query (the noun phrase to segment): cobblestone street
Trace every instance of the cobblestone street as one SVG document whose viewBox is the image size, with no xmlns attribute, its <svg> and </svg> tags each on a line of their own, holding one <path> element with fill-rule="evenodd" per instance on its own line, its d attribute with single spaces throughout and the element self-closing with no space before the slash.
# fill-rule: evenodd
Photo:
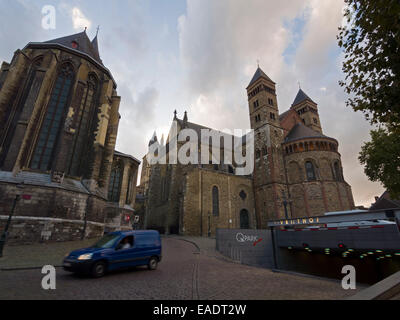
<svg viewBox="0 0 400 320">
<path fill-rule="evenodd" d="M 46 291 L 41 288 L 41 280 L 43 276 L 40 269 L 5 271 L 0 271 L 0 299 L 153 299 L 182 300 L 213 299 L 220 299 L 224 300 L 237 299 L 241 300 L 256 299 L 342 299 L 357 292 L 344 291 L 341 287 L 340 282 L 309 277 L 280 273 L 275 273 L 266 269 L 250 267 L 231 262 L 223 258 L 213 250 L 213 239 L 166 237 L 163 241 L 163 260 L 156 271 L 149 271 L 145 268 L 137 268 L 133 270 L 110 273 L 103 278 L 97 279 L 72 275 L 57 267 L 57 289 L 53 291 Z"/>
</svg>

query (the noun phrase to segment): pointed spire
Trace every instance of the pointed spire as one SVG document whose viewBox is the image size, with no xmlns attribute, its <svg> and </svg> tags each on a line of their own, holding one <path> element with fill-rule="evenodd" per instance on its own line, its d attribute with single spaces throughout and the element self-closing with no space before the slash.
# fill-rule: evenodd
<svg viewBox="0 0 400 320">
<path fill-rule="evenodd" d="M 174 120 L 177 120 L 177 112 L 175 109 L 174 114 Z"/>
<path fill-rule="evenodd" d="M 149 147 L 153 144 L 157 142 L 158 141 L 156 131 L 154 131 L 154 133 L 150 141 L 149 142 Z"/>
<path fill-rule="evenodd" d="M 306 100 L 308 100 L 314 103 L 315 103 L 300 87 L 299 90 L 294 101 L 292 105 L 292 107 L 297 105 Z"/>
<path fill-rule="evenodd" d="M 164 135 L 163 133 L 161 138 L 160 145 L 163 146 L 164 146 Z"/>
<path fill-rule="evenodd" d="M 185 110 L 184 115 L 183 121 L 186 123 L 188 122 L 187 110 L 186 112 Z"/>
<path fill-rule="evenodd" d="M 265 73 L 259 66 L 258 67 L 252 79 L 247 88 L 248 88 L 260 78 L 263 78 L 273 83 L 274 83 Z"/>
</svg>

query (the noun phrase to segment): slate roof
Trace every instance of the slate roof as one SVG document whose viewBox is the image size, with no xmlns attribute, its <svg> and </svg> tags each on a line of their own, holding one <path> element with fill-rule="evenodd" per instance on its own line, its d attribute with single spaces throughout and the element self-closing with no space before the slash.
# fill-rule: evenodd
<svg viewBox="0 0 400 320">
<path fill-rule="evenodd" d="M 316 103 L 301 89 L 300 88 L 295 99 L 292 105 L 293 106 L 294 106 L 306 100 L 308 100 L 314 103 Z"/>
<path fill-rule="evenodd" d="M 306 138 L 316 138 L 320 137 L 321 138 L 325 138 L 334 139 L 329 137 L 328 137 L 317 131 L 313 130 L 310 128 L 301 123 L 297 123 L 291 130 L 286 137 L 284 142 L 286 143 Z"/>
<path fill-rule="evenodd" d="M 213 129 L 208 127 L 193 123 L 189 122 L 187 122 L 186 128 L 192 129 L 192 130 L 196 131 L 197 134 L 200 139 L 201 137 L 201 130 L 204 129 L 210 130 L 214 131 L 219 132 L 223 135 L 222 136 L 233 139 L 232 141 L 235 142 L 234 138 L 239 138 L 239 137 L 225 133 L 219 130 Z M 180 125 L 182 128 L 183 126 L 183 122 L 185 121 L 178 119 L 176 119 Z M 246 141 L 246 136 L 248 135 L 245 135 L 241 137 L 242 139 L 242 143 L 245 143 Z"/>
<path fill-rule="evenodd" d="M 43 42 L 43 43 L 48 44 L 57 44 L 62 45 L 66 47 L 74 49 L 72 46 L 73 41 L 77 42 L 78 46 L 75 50 L 82 52 L 88 55 L 101 64 L 103 64 L 99 53 L 98 46 L 98 42 L 97 35 L 91 42 L 85 31 L 83 32 L 63 37 Z"/>
<path fill-rule="evenodd" d="M 386 190 L 376 202 L 371 206 L 370 210 L 388 209 L 391 208 L 400 208 L 400 199 L 392 199 L 389 192 Z"/>
<path fill-rule="evenodd" d="M 287 115 L 291 110 L 288 110 L 283 113 L 279 115 L 279 120 L 282 121 Z"/>
<path fill-rule="evenodd" d="M 249 87 L 254 83 L 260 78 L 264 78 L 274 83 L 265 73 L 260 67 L 258 67 L 251 81 L 248 86 Z"/>
<path fill-rule="evenodd" d="M 89 194 L 89 192 L 80 181 L 72 179 L 65 178 L 61 184 L 53 182 L 51 180 L 50 174 L 36 173 L 23 171 L 19 173 L 14 177 L 12 172 L 0 171 L 0 182 L 5 182 L 10 183 L 30 185 L 58 188 L 82 193 Z"/>
<path fill-rule="evenodd" d="M 114 151 L 114 155 L 127 158 L 131 159 L 140 164 L 142 162 L 140 161 L 134 157 L 130 155 L 122 153 L 116 150 Z"/>
</svg>

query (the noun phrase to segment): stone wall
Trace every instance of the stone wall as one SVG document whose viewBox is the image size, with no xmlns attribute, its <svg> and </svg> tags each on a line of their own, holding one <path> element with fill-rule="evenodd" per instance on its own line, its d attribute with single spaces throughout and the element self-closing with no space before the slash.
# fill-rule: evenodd
<svg viewBox="0 0 400 320">
<path fill-rule="evenodd" d="M 85 220 L 88 222 L 85 237 L 97 237 L 102 235 L 104 230 L 105 215 L 106 213 L 104 209 L 106 204 L 105 200 L 89 194 L 71 191 L 61 188 L 30 185 L 25 184 L 23 189 L 17 188 L 16 184 L 8 183 L 0 183 L 0 215 L 3 216 L 1 224 L 0 233 L 4 230 L 6 219 L 10 213 L 16 195 L 30 195 L 29 199 L 22 198 L 18 201 L 14 212 L 13 223 L 10 230 L 11 242 L 28 243 L 39 241 L 65 241 L 76 240 L 80 238 L 82 234 Z"/>
<path fill-rule="evenodd" d="M 204 169 L 197 168 L 186 174 L 186 181 L 183 205 L 183 225 L 182 233 L 187 235 L 198 236 L 207 236 L 210 230 L 211 236 L 215 236 L 217 228 L 240 228 L 241 223 L 240 218 L 240 214 L 242 210 L 246 210 L 249 221 L 249 228 L 256 228 L 256 223 L 252 182 L 250 178 Z M 213 187 L 217 187 L 219 196 L 219 216 L 213 214 Z"/>
<path fill-rule="evenodd" d="M 72 220 L 49 218 L 17 216 L 12 218 L 12 222 L 8 230 L 7 245 L 26 244 L 41 242 L 55 242 L 81 240 L 84 228 L 84 222 L 80 220 Z M 85 238 L 87 239 L 98 238 L 102 236 L 104 232 L 104 224 L 87 221 L 86 227 Z M 2 233 L 6 225 L 9 216 L 0 215 L 0 232 Z"/>
</svg>

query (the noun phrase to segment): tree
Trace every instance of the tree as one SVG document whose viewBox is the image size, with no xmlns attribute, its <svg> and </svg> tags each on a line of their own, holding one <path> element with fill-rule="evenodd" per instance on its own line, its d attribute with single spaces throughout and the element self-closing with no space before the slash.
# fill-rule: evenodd
<svg viewBox="0 0 400 320">
<path fill-rule="evenodd" d="M 386 129 L 380 129 L 370 132 L 372 141 L 364 144 L 360 153 L 359 159 L 362 164 L 365 165 L 365 174 L 373 181 L 380 181 L 390 193 L 392 198 L 399 199 L 400 197 L 400 130 L 397 130 L 390 132 Z"/>
<path fill-rule="evenodd" d="M 361 111 L 372 125 L 379 125 L 379 129 L 371 131 L 371 141 L 364 144 L 359 157 L 360 162 L 365 166 L 364 171 L 371 181 L 381 181 L 393 197 L 400 198 L 400 0 L 344 0 L 347 6 L 344 15 L 346 23 L 343 27 L 339 28 L 338 43 L 343 50 L 345 55 L 342 69 L 345 74 L 345 80 L 339 82 L 349 96 L 346 105 L 352 107 L 354 111 Z"/>
<path fill-rule="evenodd" d="M 392 127 L 398 127 L 400 123 L 400 0 L 385 0 L 381 1 L 371 0 L 345 0 L 347 7 L 344 14 L 347 24 L 339 29 L 338 41 L 345 54 L 342 70 L 346 75 L 345 80 L 339 83 L 351 97 L 347 100 L 347 106 L 351 106 L 356 111 L 362 111 L 372 124 L 384 123 Z"/>
</svg>

